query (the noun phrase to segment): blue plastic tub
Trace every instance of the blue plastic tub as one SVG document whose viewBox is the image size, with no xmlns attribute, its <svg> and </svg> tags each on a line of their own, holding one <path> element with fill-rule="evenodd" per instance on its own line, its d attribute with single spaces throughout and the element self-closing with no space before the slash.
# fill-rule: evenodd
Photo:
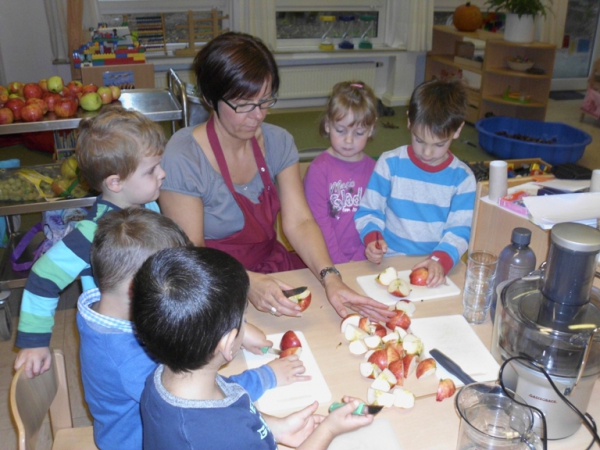
<svg viewBox="0 0 600 450">
<path fill-rule="evenodd" d="M 592 140 L 590 135 L 578 129 L 562 123 L 558 123 L 519 119 L 506 117 L 491 117 L 477 121 L 475 125 L 479 133 L 479 144 L 487 152 L 503 160 L 512 159 L 539 158 L 552 165 L 556 165 L 576 162 L 583 156 L 585 148 Z M 509 136 L 518 134 L 537 139 L 542 139 L 546 141 L 555 140 L 552 144 L 535 143 L 496 134 L 498 132 L 506 132 Z"/>
</svg>

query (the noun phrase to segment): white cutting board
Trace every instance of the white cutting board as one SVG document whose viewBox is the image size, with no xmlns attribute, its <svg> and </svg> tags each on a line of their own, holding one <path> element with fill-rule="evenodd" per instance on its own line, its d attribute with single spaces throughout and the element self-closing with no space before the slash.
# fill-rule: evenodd
<svg viewBox="0 0 600 450">
<path fill-rule="evenodd" d="M 328 447 L 328 450 L 402 450 L 402 449 L 392 426 L 389 420 L 384 418 L 376 417 L 374 421 L 368 426 L 360 428 L 351 432 L 345 433 L 337 436 Z"/>
<path fill-rule="evenodd" d="M 451 279 L 446 276 L 446 283 L 434 288 L 429 288 L 425 286 L 420 286 L 410 285 L 411 289 L 410 295 L 401 299 L 415 301 L 428 300 L 458 295 L 461 291 Z M 366 296 L 378 301 L 388 306 L 395 305 L 400 298 L 394 296 L 387 291 L 387 286 L 380 285 L 376 280 L 377 274 L 357 277 L 357 281 L 364 292 Z M 409 283 L 409 276 L 412 270 L 405 270 L 403 271 L 398 271 L 398 278 L 402 279 Z"/>
<path fill-rule="evenodd" d="M 410 326 L 410 331 L 422 340 L 424 347 L 422 359 L 430 357 L 429 352 L 432 348 L 436 348 L 446 355 L 462 368 L 461 369 L 477 381 L 492 381 L 497 379 L 500 366 L 462 315 L 451 315 L 426 318 L 413 319 Z M 452 378 L 456 386 L 461 386 L 465 384 L 450 374 L 438 363 L 436 373 L 437 378 Z"/>
<path fill-rule="evenodd" d="M 290 385 L 282 386 L 266 391 L 262 397 L 256 403 L 260 411 L 269 414 L 277 414 L 287 411 L 296 411 L 309 405 L 316 401 L 323 403 L 331 401 L 332 395 L 312 353 L 303 333 L 299 331 L 294 331 L 300 340 L 302 347 L 300 358 L 306 369 L 304 375 L 309 375 L 313 378 L 308 381 L 300 381 Z M 243 352 L 248 368 L 253 369 L 268 363 L 280 356 L 268 353 L 264 355 L 257 355 L 244 350 Z M 267 339 L 274 343 L 273 348 L 279 349 L 280 342 L 284 333 L 268 335 Z"/>
</svg>

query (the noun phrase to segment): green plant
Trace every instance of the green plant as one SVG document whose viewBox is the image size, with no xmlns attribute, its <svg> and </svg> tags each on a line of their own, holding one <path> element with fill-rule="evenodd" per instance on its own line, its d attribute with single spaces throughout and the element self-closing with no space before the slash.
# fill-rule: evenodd
<svg viewBox="0 0 600 450">
<path fill-rule="evenodd" d="M 496 12 L 506 12 L 516 14 L 518 14 L 519 18 L 524 15 L 535 15 L 539 14 L 546 17 L 546 7 L 545 3 L 552 4 L 552 0 L 547 0 L 547 2 L 543 0 L 487 0 L 485 4 Z"/>
</svg>

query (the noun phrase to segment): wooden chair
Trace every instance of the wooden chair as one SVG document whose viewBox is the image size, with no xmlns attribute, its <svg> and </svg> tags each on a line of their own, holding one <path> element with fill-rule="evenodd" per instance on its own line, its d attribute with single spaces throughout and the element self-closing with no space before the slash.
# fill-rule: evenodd
<svg viewBox="0 0 600 450">
<path fill-rule="evenodd" d="M 94 443 L 92 426 L 87 427 L 73 428 L 66 376 L 64 354 L 59 350 L 53 350 L 52 366 L 50 370 L 32 379 L 28 379 L 24 372 L 24 367 L 20 368 L 13 377 L 10 389 L 10 407 L 12 415 L 17 426 L 19 450 L 31 450 L 35 449 L 40 429 L 47 413 L 50 412 L 50 421 L 54 440 L 52 450 L 78 450 L 97 449 Z"/>
</svg>

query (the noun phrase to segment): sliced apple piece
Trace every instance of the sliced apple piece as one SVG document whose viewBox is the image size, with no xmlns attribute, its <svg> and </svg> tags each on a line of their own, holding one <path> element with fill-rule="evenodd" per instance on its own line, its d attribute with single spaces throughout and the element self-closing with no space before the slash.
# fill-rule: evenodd
<svg viewBox="0 0 600 450">
<path fill-rule="evenodd" d="M 403 358 L 403 362 L 404 376 L 405 380 L 411 374 L 415 371 L 419 361 L 419 359 L 418 355 L 412 354 L 406 354 Z"/>
<path fill-rule="evenodd" d="M 348 324 L 345 329 L 344 335 L 346 339 L 350 342 L 362 339 L 367 336 L 367 333 L 362 330 L 361 329 L 350 324 Z"/>
<path fill-rule="evenodd" d="M 379 349 L 381 350 L 375 350 L 368 359 L 368 361 L 372 363 L 377 365 L 381 370 L 383 370 L 387 368 L 389 363 L 388 360 L 387 351 L 383 349 Z"/>
<path fill-rule="evenodd" d="M 455 394 L 456 389 L 455 385 L 452 379 L 449 378 L 445 379 L 440 379 L 438 386 L 436 397 L 436 401 L 440 402 L 447 398 L 451 397 Z"/>
<path fill-rule="evenodd" d="M 370 319 L 366 317 L 361 317 L 359 321 L 359 323 L 358 328 L 370 334 L 371 332 L 370 323 L 371 325 Z"/>
<path fill-rule="evenodd" d="M 376 280 L 378 283 L 384 286 L 388 286 L 392 281 L 392 280 L 397 279 L 397 271 L 392 267 L 387 267 L 384 271 L 377 275 Z"/>
<path fill-rule="evenodd" d="M 404 382 L 404 370 L 403 361 L 404 360 L 400 359 L 398 360 L 393 362 L 389 364 L 388 369 L 393 373 L 396 378 L 396 384 L 400 386 L 402 386 Z"/>
<path fill-rule="evenodd" d="M 368 362 L 361 362 L 359 367 L 361 375 L 366 378 L 375 379 L 381 373 L 381 369 L 376 365 L 372 363 Z"/>
<path fill-rule="evenodd" d="M 391 342 L 398 342 L 400 338 L 398 333 L 396 332 L 392 332 L 390 333 L 381 338 L 384 343 Z"/>
<path fill-rule="evenodd" d="M 414 407 L 415 401 L 415 397 L 413 393 L 406 389 L 397 387 L 392 392 L 395 398 L 394 401 L 394 406 L 404 409 L 409 409 Z"/>
<path fill-rule="evenodd" d="M 423 348 L 423 344 L 420 338 L 414 335 L 409 333 L 404 337 L 403 341 L 403 345 L 404 349 L 407 354 L 414 354 L 421 355 Z"/>
<path fill-rule="evenodd" d="M 368 360 L 375 351 L 376 350 L 371 349 L 366 352 L 364 356 L 365 360 Z"/>
<path fill-rule="evenodd" d="M 289 297 L 289 299 L 300 306 L 300 312 L 304 311 L 305 310 L 310 306 L 312 297 L 311 291 L 308 289 L 306 289 L 299 294 Z"/>
<path fill-rule="evenodd" d="M 397 378 L 389 368 L 386 368 L 379 374 L 377 378 L 381 378 L 386 380 L 390 385 L 392 387 L 394 387 L 397 383 Z"/>
<path fill-rule="evenodd" d="M 395 397 L 391 392 L 385 392 L 373 389 L 374 388 L 369 388 L 367 392 L 367 402 L 372 405 L 388 407 L 392 407 L 394 403 Z"/>
<path fill-rule="evenodd" d="M 415 303 L 409 300 L 400 300 L 396 303 L 395 308 L 396 310 L 400 310 L 405 312 L 409 317 L 412 317 L 416 309 Z"/>
<path fill-rule="evenodd" d="M 350 314 L 344 318 L 341 322 L 340 329 L 342 333 L 345 333 L 347 325 L 350 324 L 357 328 L 359 327 L 359 324 L 361 316 L 356 313 L 352 313 L 354 314 Z"/>
<path fill-rule="evenodd" d="M 437 365 L 435 359 L 431 358 L 427 358 L 420 361 L 416 369 L 416 375 L 417 379 L 429 376 L 436 372 Z"/>
<path fill-rule="evenodd" d="M 372 335 L 377 335 L 383 338 L 387 333 L 387 332 L 386 328 L 382 325 L 378 323 L 371 323 L 370 327 L 370 331 Z"/>
<path fill-rule="evenodd" d="M 408 333 L 408 331 L 400 327 L 395 327 L 394 330 L 394 332 L 398 333 L 400 340 L 403 340 Z"/>
<path fill-rule="evenodd" d="M 394 296 L 399 297 L 406 297 L 410 294 L 411 290 L 410 285 L 405 281 L 401 279 L 397 278 L 392 280 L 388 286 L 388 292 Z"/>
<path fill-rule="evenodd" d="M 382 378 L 380 373 L 379 376 L 375 379 L 371 385 L 371 388 L 378 391 L 384 392 L 388 392 L 390 391 L 392 386 L 391 387 L 389 383 L 386 379 Z"/>
<path fill-rule="evenodd" d="M 387 343 L 385 347 L 385 350 L 387 354 L 387 364 L 389 367 L 389 364 L 402 358 L 403 355 L 396 350 L 395 343 Z"/>
<path fill-rule="evenodd" d="M 410 327 L 411 321 L 410 317 L 402 310 L 397 310 L 392 318 L 390 318 L 386 325 L 389 329 L 393 330 L 397 327 L 407 330 Z"/>
<path fill-rule="evenodd" d="M 381 347 L 382 341 L 381 337 L 380 337 L 376 335 L 371 335 L 373 336 L 369 336 L 365 337 L 363 341 L 368 349 L 376 349 Z"/>
<path fill-rule="evenodd" d="M 361 355 L 367 352 L 369 350 L 368 349 L 363 340 L 358 339 L 351 342 L 350 342 L 349 346 L 349 350 L 351 354 L 357 355 Z"/>
</svg>

